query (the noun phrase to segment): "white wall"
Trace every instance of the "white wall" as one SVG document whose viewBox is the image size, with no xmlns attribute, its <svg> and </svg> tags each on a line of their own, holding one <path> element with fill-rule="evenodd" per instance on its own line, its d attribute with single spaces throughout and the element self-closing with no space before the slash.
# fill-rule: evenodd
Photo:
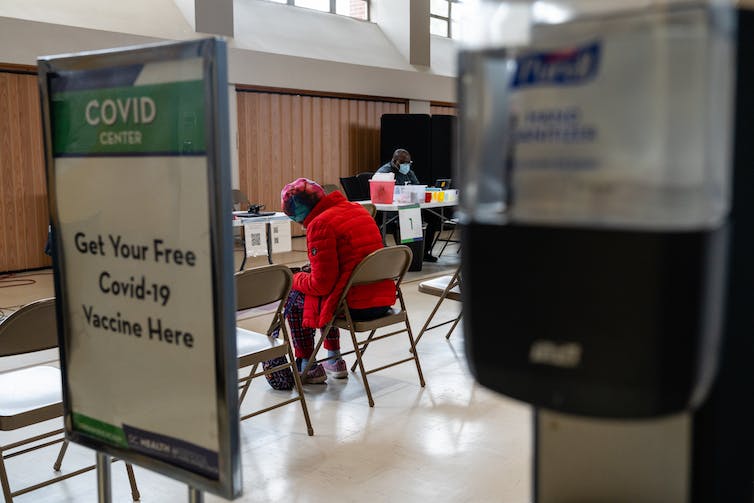
<svg viewBox="0 0 754 503">
<path fill-rule="evenodd" d="M 235 48 L 344 63 L 406 70 L 413 70 L 406 60 L 375 23 L 368 22 L 303 8 L 255 0 L 237 0 L 234 5 L 235 27 Z"/>
<path fill-rule="evenodd" d="M 426 101 L 422 101 L 410 100 L 409 103 L 409 108 L 408 113 L 413 114 L 430 114 L 431 110 L 430 103 Z"/>
<path fill-rule="evenodd" d="M 378 0 L 372 2 L 371 9 L 371 17 L 380 28 L 387 38 L 400 53 L 406 62 L 410 61 L 410 5 L 408 0 Z"/>
<path fill-rule="evenodd" d="M 193 28 L 181 11 L 172 0 L 137 0 L 115 1 L 75 0 L 60 1 L 54 0 L 1 0 L 0 5 L 0 16 L 15 19 L 97 30 L 101 31 L 177 40 L 196 36 Z M 25 40 L 16 42 L 26 43 Z"/>
<path fill-rule="evenodd" d="M 235 37 L 229 39 L 229 79 L 231 83 L 404 98 L 415 100 L 455 102 L 455 48 L 452 41 L 439 42 L 431 38 L 431 66 L 414 66 L 377 24 L 305 9 L 256 0 L 235 0 L 233 8 Z M 185 40 L 207 36 L 194 31 L 193 3 L 186 0 L 130 0 L 123 2 L 91 0 L 1 0 L 0 5 L 0 62 L 34 65 L 38 56 L 125 46 L 165 40 Z M 399 19 L 409 0 L 373 0 L 375 10 L 390 19 Z M 390 5 L 400 13 L 391 17 Z"/>
</svg>

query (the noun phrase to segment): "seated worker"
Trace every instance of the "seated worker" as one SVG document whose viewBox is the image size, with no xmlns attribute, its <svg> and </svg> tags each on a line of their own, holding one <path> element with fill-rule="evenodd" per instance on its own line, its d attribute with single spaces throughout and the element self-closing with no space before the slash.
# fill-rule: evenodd
<svg viewBox="0 0 754 503">
<path fill-rule="evenodd" d="M 315 330 L 324 328 L 333 316 L 339 299 L 354 268 L 370 253 L 383 247 L 382 235 L 374 219 L 361 204 L 348 201 L 341 192 L 336 191 L 326 195 L 322 187 L 309 179 L 300 178 L 284 186 L 281 192 L 282 211 L 305 228 L 309 266 L 302 271 L 294 274 L 292 289 L 285 307 L 285 316 L 291 328 L 291 338 L 299 370 L 304 369 L 313 356 Z M 397 300 L 394 282 L 385 280 L 374 284 L 352 287 L 347 298 L 349 309 L 355 320 L 368 320 L 384 315 Z M 336 378 L 348 378 L 347 364 L 340 356 L 339 330 L 333 327 L 326 336 L 323 344 L 327 352 L 328 359 L 311 367 L 304 378 L 307 383 L 323 383 L 329 374 Z"/>
<path fill-rule="evenodd" d="M 412 169 L 411 155 L 406 149 L 396 149 L 391 160 L 376 170 L 377 173 L 393 173 L 395 176 L 395 186 L 408 184 L 415 185 L 419 185 L 420 183 L 416 175 Z M 436 214 L 425 209 L 421 209 L 422 219 L 427 225 L 424 246 L 424 255 L 423 260 L 429 262 L 437 262 L 438 258 L 431 255 L 431 248 L 437 233 L 439 232 L 441 221 L 440 217 Z M 397 233 L 397 223 L 393 231 L 396 244 L 400 243 Z"/>
</svg>

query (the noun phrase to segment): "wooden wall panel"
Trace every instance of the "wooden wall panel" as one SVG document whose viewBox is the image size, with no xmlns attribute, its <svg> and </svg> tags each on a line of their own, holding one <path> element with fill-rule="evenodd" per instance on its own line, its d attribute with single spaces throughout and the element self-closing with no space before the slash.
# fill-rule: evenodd
<svg viewBox="0 0 754 503">
<path fill-rule="evenodd" d="M 455 106 L 443 105 L 438 105 L 432 104 L 430 107 L 430 111 L 431 115 L 457 115 L 457 109 Z"/>
<path fill-rule="evenodd" d="M 379 138 L 380 116 L 385 113 L 407 113 L 407 100 L 321 94 L 281 90 L 239 90 L 237 94 L 239 141 L 239 171 L 240 187 L 252 202 L 260 202 L 270 210 L 280 210 L 279 194 L 283 185 L 300 176 L 307 176 L 321 183 L 339 184 L 339 178 L 363 171 L 372 171 L 386 161 L 379 158 Z M 44 152 L 36 74 L 30 69 L 0 70 L 0 273 L 47 267 L 52 263 L 43 251 L 47 234 L 48 214 L 45 179 Z"/>
<path fill-rule="evenodd" d="M 239 148 L 239 172 L 240 188 L 252 202 L 260 202 L 269 210 L 280 211 L 279 192 L 285 184 L 299 177 L 308 177 L 322 184 L 339 184 L 340 177 L 349 176 L 362 171 L 373 171 L 386 161 L 379 159 L 379 136 L 380 118 L 383 113 L 407 113 L 407 101 L 383 101 L 370 98 L 326 96 L 240 89 L 237 93 Z"/>
<path fill-rule="evenodd" d="M 43 252 L 47 234 L 48 218 L 41 116 L 36 75 L 24 73 L 0 72 L 0 272 L 17 271 L 51 266 L 51 259 Z"/>
</svg>

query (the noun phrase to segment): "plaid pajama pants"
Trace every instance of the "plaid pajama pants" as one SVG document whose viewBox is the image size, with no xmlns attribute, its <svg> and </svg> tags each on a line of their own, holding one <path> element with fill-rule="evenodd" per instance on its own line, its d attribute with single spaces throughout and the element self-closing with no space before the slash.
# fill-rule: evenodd
<svg viewBox="0 0 754 503">
<path fill-rule="evenodd" d="M 296 290 L 291 290 L 284 309 L 284 316 L 290 325 L 292 343 L 294 347 L 294 353 L 297 358 L 309 358 L 314 348 L 314 337 L 316 329 L 303 327 L 304 294 Z M 323 344 L 326 350 L 336 350 L 340 349 L 340 337 L 339 330 L 333 326 L 326 337 Z"/>
</svg>

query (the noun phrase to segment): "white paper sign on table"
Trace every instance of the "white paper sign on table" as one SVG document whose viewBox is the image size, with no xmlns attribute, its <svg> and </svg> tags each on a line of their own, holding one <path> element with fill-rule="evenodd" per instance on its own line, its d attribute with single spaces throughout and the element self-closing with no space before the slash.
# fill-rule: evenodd
<svg viewBox="0 0 754 503">
<path fill-rule="evenodd" d="M 287 221 L 283 221 L 279 222 L 271 222 L 271 241 L 272 245 L 271 250 L 272 253 L 280 253 L 292 251 L 291 222 Z"/>
<path fill-rule="evenodd" d="M 399 207 L 398 212 L 401 243 L 404 243 L 423 240 L 423 236 L 421 214 L 420 208 L 418 204 L 413 205 L 408 205 Z"/>
<path fill-rule="evenodd" d="M 244 229 L 246 245 L 246 257 L 254 257 L 267 255 L 266 234 L 266 227 L 265 223 L 244 223 Z"/>
</svg>

